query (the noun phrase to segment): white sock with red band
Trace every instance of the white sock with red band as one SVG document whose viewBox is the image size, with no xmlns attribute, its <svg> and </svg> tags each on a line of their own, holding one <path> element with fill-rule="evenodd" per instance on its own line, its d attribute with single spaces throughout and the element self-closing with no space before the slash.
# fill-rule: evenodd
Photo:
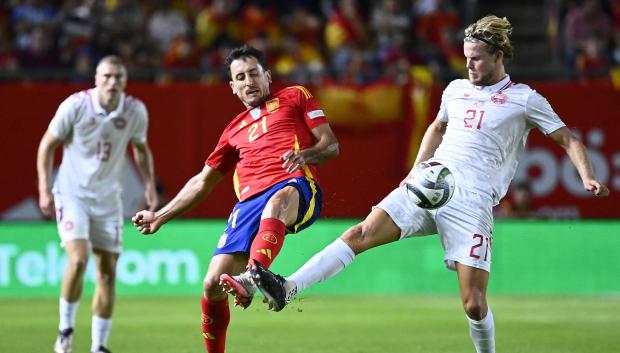
<svg viewBox="0 0 620 353">
<path fill-rule="evenodd" d="M 304 289 L 312 285 L 325 280 L 334 276 L 353 261 L 356 256 L 353 251 L 340 237 L 316 254 L 309 260 L 298 270 L 286 279 L 296 282 L 298 294 Z"/>
</svg>

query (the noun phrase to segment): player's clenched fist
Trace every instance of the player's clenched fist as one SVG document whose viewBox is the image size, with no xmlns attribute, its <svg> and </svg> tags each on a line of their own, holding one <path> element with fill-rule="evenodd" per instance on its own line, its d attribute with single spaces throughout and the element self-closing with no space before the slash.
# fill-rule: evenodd
<svg viewBox="0 0 620 353">
<path fill-rule="evenodd" d="M 606 197 L 609 195 L 609 191 L 608 187 L 604 184 L 598 181 L 599 180 L 588 179 L 583 182 L 584 186 L 585 189 L 593 193 L 595 196 L 600 197 Z"/>
<path fill-rule="evenodd" d="M 158 230 L 161 225 L 161 223 L 156 215 L 156 213 L 151 211 L 144 210 L 139 212 L 133 217 L 132 216 L 132 221 L 134 225 L 141 233 L 146 234 L 153 234 Z"/>
</svg>

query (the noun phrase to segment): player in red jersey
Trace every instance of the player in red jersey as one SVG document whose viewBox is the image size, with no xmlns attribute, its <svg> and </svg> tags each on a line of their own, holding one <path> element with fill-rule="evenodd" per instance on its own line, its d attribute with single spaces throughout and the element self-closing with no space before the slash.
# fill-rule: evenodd
<svg viewBox="0 0 620 353">
<path fill-rule="evenodd" d="M 268 268 L 281 249 L 286 233 L 295 233 L 311 225 L 320 213 L 322 198 L 316 174 L 316 165 L 334 158 L 339 152 L 338 143 L 317 101 L 306 88 L 299 86 L 288 87 L 274 94 L 270 93 L 271 74 L 266 65 L 263 53 L 255 48 L 244 46 L 232 51 L 224 63 L 230 74 L 230 87 L 248 109 L 234 118 L 224 130 L 215 149 L 207 159 L 202 171 L 190 179 L 177 195 L 158 212 L 140 211 L 133 218 L 134 225 L 144 234 L 154 234 L 163 224 L 195 206 L 210 193 L 229 170 L 235 168 L 234 183 L 239 202 L 233 208 L 226 229 L 221 237 L 204 280 L 204 293 L 202 297 L 202 327 L 206 348 L 209 353 L 224 353 L 225 339 L 230 316 L 226 291 L 235 295 L 235 304 L 247 307 L 250 303 L 256 288 L 247 270 L 250 263 L 257 261 Z"/>
</svg>

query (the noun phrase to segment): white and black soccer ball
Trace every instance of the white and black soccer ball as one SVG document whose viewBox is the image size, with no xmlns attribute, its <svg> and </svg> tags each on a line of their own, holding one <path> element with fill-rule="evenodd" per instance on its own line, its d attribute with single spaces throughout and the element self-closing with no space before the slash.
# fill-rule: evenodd
<svg viewBox="0 0 620 353">
<path fill-rule="evenodd" d="M 449 201 L 453 194 L 455 186 L 454 176 L 448 168 L 439 162 L 423 162 L 414 168 L 405 185 L 407 193 L 412 201 L 421 208 L 428 209 L 436 209 L 443 206 Z"/>
</svg>

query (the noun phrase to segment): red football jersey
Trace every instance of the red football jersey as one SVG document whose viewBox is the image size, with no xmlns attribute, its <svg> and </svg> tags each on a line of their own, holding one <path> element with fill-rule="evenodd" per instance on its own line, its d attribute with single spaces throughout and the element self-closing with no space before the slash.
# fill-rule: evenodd
<svg viewBox="0 0 620 353">
<path fill-rule="evenodd" d="M 234 118 L 224 130 L 215 149 L 206 160 L 206 164 L 224 173 L 236 166 L 234 178 L 235 191 L 239 200 L 244 200 L 262 191 L 279 182 L 292 177 L 306 176 L 318 182 L 316 165 L 308 165 L 290 175 L 282 166 L 283 162 L 280 157 L 289 150 L 299 151 L 314 145 L 315 141 L 310 129 L 328 122 L 316 99 L 304 86 L 291 86 L 269 96 L 265 102 L 259 106 L 249 108 Z"/>
</svg>

